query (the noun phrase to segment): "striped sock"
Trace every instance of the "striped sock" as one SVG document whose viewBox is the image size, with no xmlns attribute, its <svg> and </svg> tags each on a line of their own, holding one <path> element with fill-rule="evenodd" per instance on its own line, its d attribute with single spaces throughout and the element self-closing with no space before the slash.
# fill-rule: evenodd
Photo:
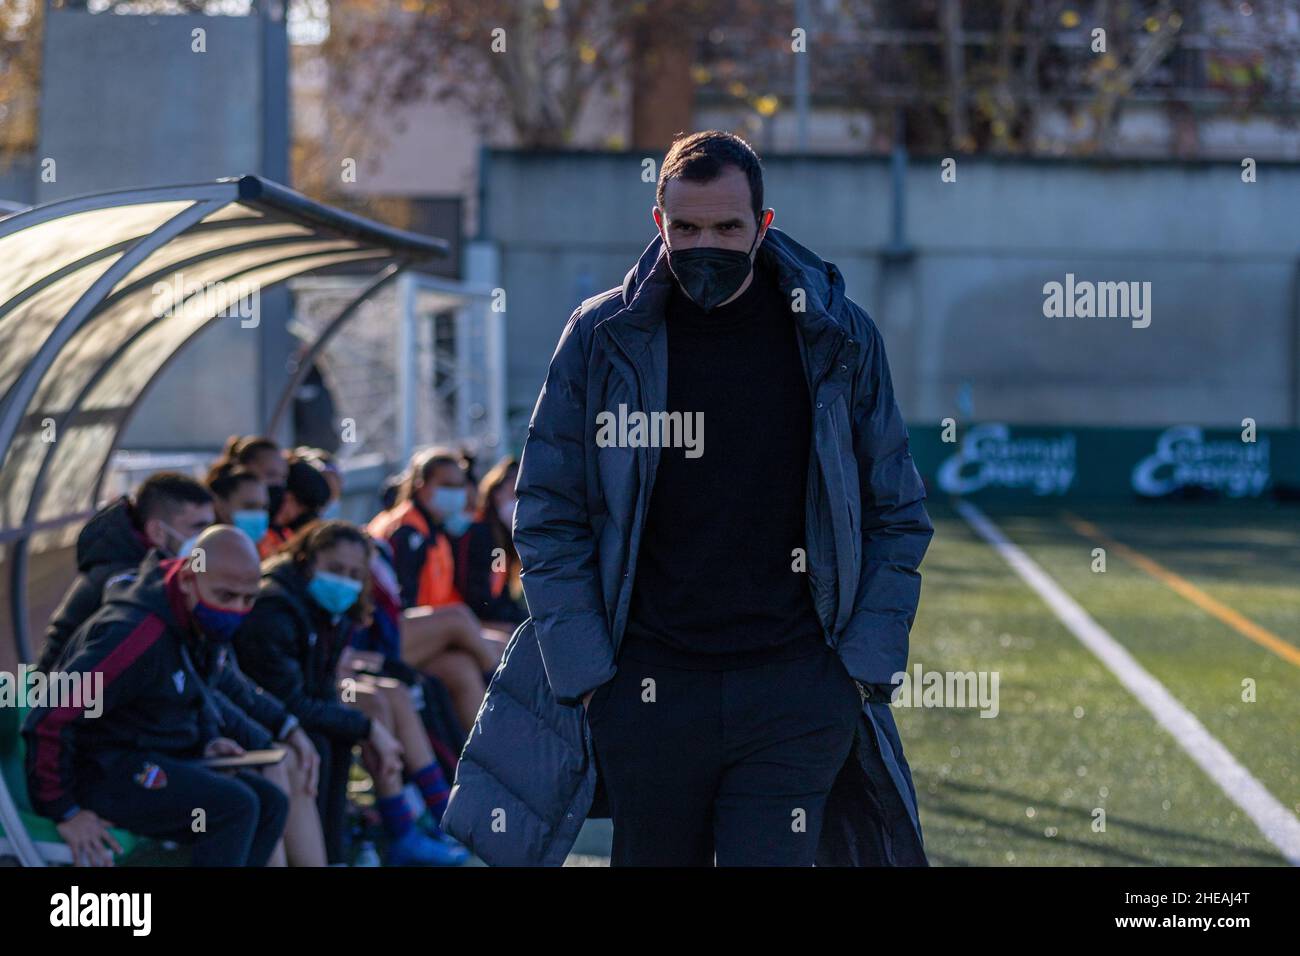
<svg viewBox="0 0 1300 956">
<path fill-rule="evenodd" d="M 436 760 L 417 772 L 413 776 L 435 821 L 440 822 L 447 805 L 450 789 L 440 766 Z"/>
<path fill-rule="evenodd" d="M 376 805 L 384 825 L 390 836 L 394 840 L 398 840 L 411 830 L 415 822 L 414 818 L 404 793 L 400 792 L 391 796 L 378 798 Z"/>
</svg>

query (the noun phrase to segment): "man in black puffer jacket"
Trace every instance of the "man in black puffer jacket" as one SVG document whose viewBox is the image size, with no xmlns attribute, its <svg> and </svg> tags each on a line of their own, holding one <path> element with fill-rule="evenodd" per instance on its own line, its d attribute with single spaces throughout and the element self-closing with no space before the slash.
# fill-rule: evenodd
<svg viewBox="0 0 1300 956">
<path fill-rule="evenodd" d="M 44 648 L 36 667 L 45 673 L 51 670 L 74 632 L 101 606 L 105 583 L 117 574 L 135 569 L 152 547 L 174 556 L 180 554 L 182 546 L 215 520 L 211 495 L 198 481 L 176 472 L 160 472 L 144 480 L 133 499 L 121 497 L 95 514 L 81 531 L 77 543 L 78 574 L 49 621 Z"/>
</svg>

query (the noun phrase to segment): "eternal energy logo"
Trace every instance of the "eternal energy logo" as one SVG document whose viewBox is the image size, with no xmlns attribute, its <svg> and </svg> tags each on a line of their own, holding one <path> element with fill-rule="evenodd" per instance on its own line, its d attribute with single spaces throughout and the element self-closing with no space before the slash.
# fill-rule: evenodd
<svg viewBox="0 0 1300 956">
<path fill-rule="evenodd" d="M 1139 461 L 1132 472 L 1132 488 L 1140 494 L 1153 497 L 1167 495 L 1183 487 L 1199 487 L 1217 490 L 1232 498 L 1255 497 L 1263 492 L 1270 479 L 1269 440 L 1263 437 L 1248 443 L 1236 439 L 1206 440 L 1201 429 L 1195 426 L 1176 426 L 1165 431 L 1157 439 L 1155 452 Z"/>
<path fill-rule="evenodd" d="M 1028 488 L 1040 496 L 1064 494 L 1073 482 L 1076 472 L 1076 437 L 1068 432 L 1052 437 L 1028 437 L 1012 438 L 1009 426 L 1002 423 L 990 423 L 972 427 L 965 435 L 957 452 L 944 461 L 939 470 L 938 483 L 944 491 L 954 494 L 967 494 L 989 487 Z"/>
</svg>

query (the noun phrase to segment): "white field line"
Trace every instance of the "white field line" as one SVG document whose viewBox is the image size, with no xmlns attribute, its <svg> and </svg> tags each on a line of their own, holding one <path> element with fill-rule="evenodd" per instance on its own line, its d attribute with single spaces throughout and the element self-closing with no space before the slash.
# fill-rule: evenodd
<svg viewBox="0 0 1300 956">
<path fill-rule="evenodd" d="M 1011 542 L 981 510 L 967 501 L 957 501 L 954 506 L 971 527 L 996 550 L 1014 571 L 1042 598 L 1064 625 L 1099 659 L 1173 737 L 1203 771 L 1249 816 L 1266 838 L 1293 865 L 1300 865 L 1300 820 L 1278 800 L 1150 673 L 1022 550 Z"/>
</svg>

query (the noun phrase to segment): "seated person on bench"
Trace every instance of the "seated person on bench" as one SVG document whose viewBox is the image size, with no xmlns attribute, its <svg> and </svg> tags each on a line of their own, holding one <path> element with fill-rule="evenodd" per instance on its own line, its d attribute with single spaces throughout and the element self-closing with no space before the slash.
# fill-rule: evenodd
<svg viewBox="0 0 1300 956">
<path fill-rule="evenodd" d="M 213 661 L 212 646 L 228 643 L 257 595 L 260 572 L 256 548 L 246 536 L 230 526 L 213 526 L 195 541 L 196 557 L 165 559 L 154 551 L 145 558 L 136 577 L 108 587 L 103 607 L 76 632 L 59 663 L 62 670 L 102 684 L 95 714 L 71 705 L 33 708 L 24 727 L 29 791 L 36 811 L 54 820 L 79 865 L 112 865 L 116 845 L 109 826 L 191 846 L 194 866 L 263 866 L 270 860 L 284 829 L 289 804 L 282 790 L 254 771 L 223 772 L 202 766 L 201 757 L 231 756 L 270 745 L 270 735 L 221 694 L 212 691 L 198 661 Z"/>
</svg>

